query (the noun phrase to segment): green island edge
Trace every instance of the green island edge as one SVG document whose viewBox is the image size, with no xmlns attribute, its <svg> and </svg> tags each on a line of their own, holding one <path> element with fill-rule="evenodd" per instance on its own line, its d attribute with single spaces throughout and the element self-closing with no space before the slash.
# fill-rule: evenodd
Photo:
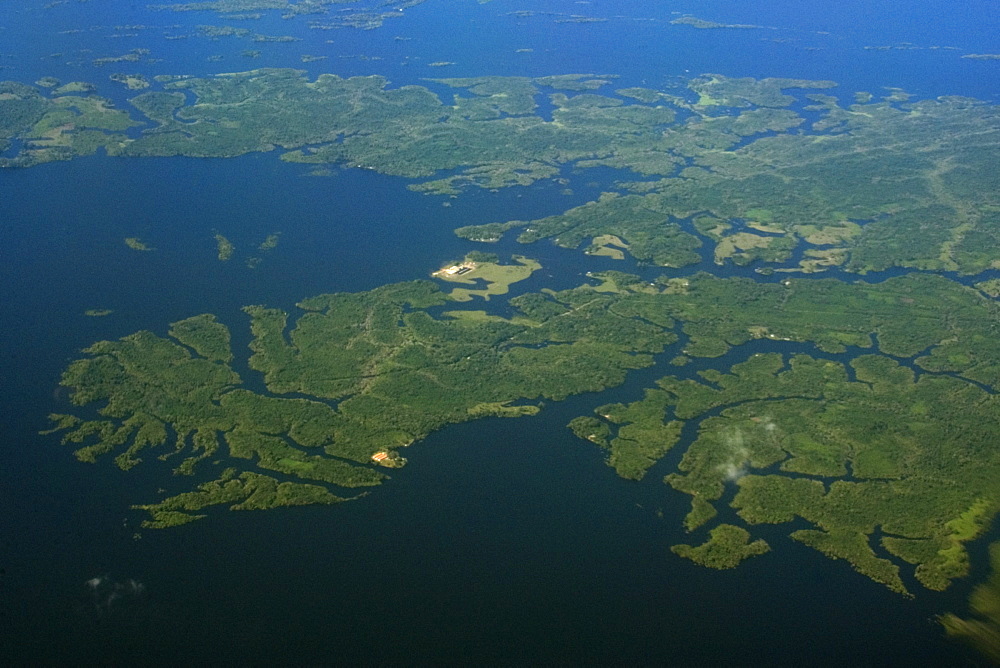
<svg viewBox="0 0 1000 668">
<path fill-rule="evenodd" d="M 638 403 L 603 408 L 570 424 L 577 434 L 607 448 L 609 464 L 625 478 L 641 478 L 676 442 L 685 422 L 697 420 L 698 436 L 666 483 L 693 497 L 687 527 L 694 532 L 711 521 L 727 484 L 738 486 L 732 503 L 748 526 L 806 520 L 817 528 L 793 532 L 794 537 L 902 594 L 901 561 L 925 587 L 940 589 L 969 570 L 964 544 L 984 532 L 1000 501 L 989 443 L 1000 354 L 996 342 L 995 286 L 985 281 L 981 292 L 928 272 L 951 271 L 972 275 L 997 266 L 998 177 L 988 168 L 1000 139 L 996 107 L 958 96 L 911 102 L 905 92 L 843 107 L 833 95 L 805 92 L 812 123 L 789 107 L 800 99 L 786 92 L 833 88 L 832 82 L 704 76 L 690 81 L 687 92 L 619 88 L 613 96 L 594 93 L 611 82 L 591 75 L 433 80 L 456 91 L 451 105 L 421 85 L 391 89 L 382 77 L 306 77 L 296 70 L 258 70 L 208 78 L 156 77 L 161 87 L 130 100 L 142 121 L 98 96 L 0 83 L 0 145 L 23 139 L 21 151 L 0 164 L 17 168 L 104 151 L 109 156 L 232 156 L 281 148 L 288 162 L 364 167 L 424 181 L 411 189 L 455 197 L 463 188 L 520 186 L 556 176 L 561 165 L 626 167 L 641 177 L 585 205 L 548 218 L 460 228 L 460 237 L 490 242 L 515 229 L 524 244 L 543 240 L 601 255 L 610 245 L 644 263 L 677 268 L 696 263 L 707 245 L 718 263 L 760 264 L 760 272 L 791 271 L 781 284 L 699 275 L 647 283 L 619 271 L 594 274 L 601 284 L 515 296 L 510 319 L 459 307 L 433 318 L 426 309 L 457 302 L 433 283 L 420 281 L 304 300 L 287 337 L 288 312 L 262 306 L 247 307 L 253 337 L 250 368 L 264 376 L 269 395 L 250 393 L 230 366 L 229 329 L 209 314 L 172 324 L 168 339 L 148 332 L 94 344 L 62 376 L 76 406 L 98 403 L 98 419 L 55 414 L 55 427 L 86 462 L 114 450 L 120 468 L 133 467 L 144 450 L 173 440 L 178 474 L 223 465 L 217 479 L 144 508 L 154 528 L 190 522 L 215 503 L 239 509 L 340 501 L 344 490 L 375 485 L 384 477 L 371 456 L 394 452 L 447 424 L 480 417 L 530 415 L 545 401 L 611 387 L 684 337 L 683 357 L 716 357 L 755 338 L 807 342 L 826 352 L 866 349 L 848 365 L 808 356 L 765 355 L 704 376 L 705 383 L 665 377 Z M 676 546 L 674 551 L 717 568 L 766 551 L 741 528 L 723 523 L 700 548 Z M 834 267 L 860 274 L 896 266 L 920 271 L 876 284 L 793 277 Z M 544 90 L 555 107 L 550 121 L 534 113 Z M 799 267 L 774 267 L 805 247 Z"/>
</svg>

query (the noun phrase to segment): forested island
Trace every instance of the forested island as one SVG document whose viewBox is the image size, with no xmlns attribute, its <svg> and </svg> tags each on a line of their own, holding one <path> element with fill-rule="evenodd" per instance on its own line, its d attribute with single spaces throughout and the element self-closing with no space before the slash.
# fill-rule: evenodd
<svg viewBox="0 0 1000 668">
<path fill-rule="evenodd" d="M 303 301 L 286 338 L 289 313 L 264 306 L 247 307 L 252 335 L 250 369 L 262 373 L 269 394 L 250 392 L 232 368 L 228 329 L 209 314 L 174 323 L 167 338 L 146 332 L 93 345 L 62 377 L 78 406 L 99 402 L 99 420 L 65 414 L 52 416 L 65 441 L 84 445 L 75 452 L 85 462 L 110 452 L 123 470 L 138 464 L 145 450 L 167 445 L 169 432 L 177 436 L 161 457 L 176 457 L 179 475 L 226 464 L 218 479 L 182 495 L 140 507 L 153 513 L 146 526 L 160 527 L 197 519 L 196 511 L 219 502 L 238 509 L 339 501 L 337 490 L 377 485 L 385 476 L 369 464 L 374 453 L 397 451 L 447 424 L 490 416 L 514 417 L 538 412 L 540 402 L 622 384 L 628 370 L 651 365 L 655 355 L 683 338 L 685 356 L 711 358 L 756 339 L 812 342 L 819 351 L 859 350 L 849 367 L 822 357 L 759 354 L 725 372 L 701 372 L 702 381 L 665 377 L 637 404 L 604 406 L 570 424 L 575 433 L 608 449 L 610 463 L 624 478 L 639 479 L 679 441 L 684 422 L 698 420 L 698 436 L 666 483 L 693 498 L 686 528 L 693 532 L 712 520 L 729 484 L 739 490 L 730 502 L 747 525 L 805 519 L 817 528 L 793 532 L 792 537 L 853 565 L 857 570 L 903 594 L 898 565 L 874 553 L 871 535 L 878 529 L 880 548 L 915 567 L 918 581 L 937 590 L 968 570 L 964 543 L 978 536 L 1000 507 L 1000 457 L 992 450 L 1000 409 L 993 391 L 1000 383 L 1000 356 L 993 345 L 1000 307 L 979 292 L 939 276 L 913 274 L 875 284 L 803 279 L 775 284 L 699 275 L 682 286 L 668 278 L 655 285 L 597 274 L 602 283 L 559 292 L 527 293 L 508 300 L 516 315 L 508 318 L 459 307 L 461 302 L 428 281 L 391 285 L 367 293 L 323 295 Z M 719 567 L 767 550 L 742 528 L 720 525 L 709 548 L 677 547 L 678 553 Z M 284 482 L 261 470 L 309 482 Z M 436 318 L 428 309 L 447 306 Z"/>
<path fill-rule="evenodd" d="M 490 241 L 515 228 L 525 244 L 548 238 L 561 246 L 588 248 L 589 240 L 611 234 L 624 242 L 622 249 L 643 262 L 676 268 L 698 262 L 697 249 L 707 245 L 717 262 L 785 264 L 801 250 L 797 264 L 777 269 L 813 273 L 835 267 L 861 274 L 894 266 L 974 274 L 997 266 L 998 183 L 993 161 L 1000 134 L 997 106 L 958 96 L 919 101 L 894 88 L 881 98 L 860 92 L 850 104 L 829 93 L 835 82 L 786 79 L 734 79 L 715 74 L 692 79 L 684 90 L 659 91 L 637 87 L 612 90 L 614 77 L 588 74 L 541 77 L 489 77 L 428 80 L 428 85 L 392 88 L 382 76 L 344 78 L 328 74 L 311 81 L 299 70 L 263 69 L 201 78 L 166 75 L 156 76 L 158 87 L 131 98 L 131 110 L 115 108 L 108 100 L 80 91 L 10 82 L 0 83 L 0 150 L 23 141 L 15 155 L 0 158 L 2 167 L 26 166 L 104 151 L 111 156 L 169 156 L 222 157 L 282 149 L 282 160 L 313 165 L 336 163 L 421 180 L 409 187 L 422 192 L 455 195 L 466 187 L 503 188 L 553 178 L 565 164 L 580 169 L 602 166 L 630 169 L 637 177 L 590 204 L 535 221 L 505 221 L 457 230 L 466 239 Z M 538 113 L 543 97 L 554 106 L 550 120 Z"/>
<path fill-rule="evenodd" d="M 212 505 L 240 510 L 341 502 L 385 480 L 384 460 L 404 464 L 400 451 L 446 425 L 488 417 L 532 416 L 547 402 L 621 385 L 629 372 L 673 357 L 674 370 L 633 403 L 608 405 L 569 424 L 574 433 L 606 450 L 608 463 L 623 479 L 640 480 L 676 446 L 686 450 L 663 490 L 690 495 L 690 542 L 672 547 L 676 554 L 713 568 L 727 568 L 777 547 L 754 535 L 755 525 L 807 522 L 789 535 L 901 594 L 913 594 L 904 576 L 937 591 L 968 572 L 967 542 L 979 536 L 1000 509 L 1000 455 L 995 454 L 1000 376 L 1000 308 L 992 275 L 968 287 L 944 274 L 977 275 L 1000 266 L 1000 190 L 994 167 L 1000 131 L 998 107 L 962 97 L 914 100 L 900 90 L 837 98 L 834 82 L 701 76 L 680 89 L 617 88 L 607 74 L 443 79 L 394 89 L 382 76 L 307 78 L 302 71 L 266 69 L 207 77 L 161 76 L 125 110 L 85 90 L 7 82 L 0 85 L 0 166 L 25 167 L 102 152 L 111 158 L 222 157 L 277 150 L 290 167 L 338 164 L 414 179 L 409 188 L 431 195 L 457 197 L 467 189 L 521 186 L 556 177 L 565 166 L 622 168 L 634 175 L 588 203 L 539 220 L 503 220 L 456 230 L 468 242 L 490 243 L 515 230 L 524 245 L 545 240 L 592 255 L 670 269 L 653 280 L 617 271 L 593 272 L 574 289 L 524 291 L 519 285 L 542 267 L 526 256 L 469 255 L 468 270 L 351 293 L 325 294 L 302 300 L 295 311 L 248 304 L 244 323 L 225 323 L 208 313 L 88 348 L 62 375 L 77 411 L 53 415 L 54 428 L 84 462 L 110 455 L 126 471 L 153 454 L 193 481 L 189 491 L 135 507 L 149 512 L 146 527 L 162 528 L 200 519 Z M 746 354 L 744 361 L 684 375 L 687 362 L 721 357 L 755 343 L 791 342 L 809 352 Z M 235 370 L 230 327 L 245 327 L 252 334 L 248 370 L 264 380 L 258 392 Z M 718 265 L 751 265 L 780 282 L 677 272 L 707 259 Z M 868 283 L 862 277 L 891 268 L 909 269 L 904 275 Z M 233 244 L 216 232 L 219 260 L 232 256 Z M 831 269 L 856 275 L 851 281 L 815 276 Z M 722 504 L 735 509 L 737 519 L 715 520 Z M 257 249 L 264 253 L 278 243 L 275 233 Z"/>
</svg>

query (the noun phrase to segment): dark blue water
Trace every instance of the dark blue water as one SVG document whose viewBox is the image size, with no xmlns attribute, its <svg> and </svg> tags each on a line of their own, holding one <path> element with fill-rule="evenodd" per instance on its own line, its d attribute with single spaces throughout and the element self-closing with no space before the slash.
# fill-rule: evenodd
<svg viewBox="0 0 1000 668">
<path fill-rule="evenodd" d="M 220 512 L 180 530 L 134 534 L 141 516 L 128 506 L 154 498 L 157 488 L 184 489 L 153 461 L 123 475 L 109 462 L 84 467 L 51 437 L 38 437 L 47 413 L 69 408 L 57 384 L 62 367 L 91 342 L 148 328 L 163 334 L 169 322 L 199 313 L 214 312 L 232 328 L 238 354 L 250 337 L 240 306 L 261 303 L 290 309 L 305 296 L 419 278 L 475 246 L 451 235 L 456 226 L 551 215 L 587 201 L 623 175 L 606 171 L 568 172 L 572 196 L 555 184 L 468 193 L 449 201 L 408 192 L 405 180 L 345 169 L 320 178 L 267 154 L 230 160 L 113 160 L 103 156 L 0 174 L 0 297 L 6 319 L 0 331 L 0 513 L 0 655 L 16 663 L 320 663 L 395 662 L 956 665 L 971 657 L 941 638 L 931 616 L 962 607 L 972 581 L 985 573 L 985 540 L 973 547 L 974 576 L 943 595 L 925 592 L 909 602 L 787 538 L 788 527 L 755 529 L 775 550 L 730 572 L 714 573 L 673 557 L 668 546 L 688 540 L 679 527 L 689 501 L 654 478 L 635 484 L 617 478 L 595 447 L 573 438 L 562 425 L 606 402 L 637 400 L 656 377 L 678 371 L 664 364 L 636 372 L 625 387 L 549 405 L 540 416 L 513 421 L 489 420 L 446 428 L 408 451 L 410 465 L 364 499 L 337 507 L 251 513 Z M 92 81 L 122 105 L 131 94 L 106 78 L 113 72 L 209 74 L 265 66 L 288 66 L 343 75 L 382 73 L 398 86 L 427 77 L 595 72 L 621 75 L 620 85 L 667 86 L 699 72 L 839 80 L 838 96 L 895 85 L 923 97 L 956 94 L 996 100 L 999 63 L 960 58 L 965 53 L 1000 53 L 998 15 L 992 2 L 834 3 L 804 10 L 799 1 L 664 3 L 622 1 L 520 3 L 429 0 L 373 31 L 309 29 L 311 16 L 230 22 L 208 13 L 149 12 L 143 4 L 95 0 L 43 7 L 42 1 L 0 4 L 0 77 L 29 82 L 46 75 Z M 618 267 L 653 276 L 655 270 L 574 253 L 543 242 L 525 248 L 508 239 L 494 249 L 539 257 L 545 268 L 520 289 L 576 286 L 588 271 Z M 197 26 L 214 23 L 303 38 L 289 45 L 197 36 Z M 719 22 L 763 25 L 761 30 L 700 30 L 668 23 L 683 12 Z M 140 62 L 93 67 L 89 60 L 137 49 L 151 50 Z M 244 263 L 266 236 L 281 231 L 280 244 L 252 270 Z M 236 254 L 227 264 L 216 260 L 215 231 L 235 242 Z M 754 276 L 753 269 L 705 265 L 685 269 Z M 131 251 L 121 241 L 135 235 L 156 249 L 148 254 Z M 609 19 L 598 23 L 559 23 L 572 14 Z M 87 308 L 114 309 L 106 318 L 83 317 Z M 863 47 L 906 44 L 919 48 L 873 51 Z M 84 582 L 97 576 L 106 581 L 95 593 Z M 552 13 L 512 17 L 521 8 Z M 256 60 L 239 55 L 248 48 L 262 51 Z M 302 54 L 329 56 L 303 65 Z"/>
</svg>

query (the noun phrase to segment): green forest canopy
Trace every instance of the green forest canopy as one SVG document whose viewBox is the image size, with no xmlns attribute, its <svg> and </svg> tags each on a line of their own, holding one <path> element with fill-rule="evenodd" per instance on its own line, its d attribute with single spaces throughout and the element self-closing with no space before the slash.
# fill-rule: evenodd
<svg viewBox="0 0 1000 668">
<path fill-rule="evenodd" d="M 835 266 L 860 274 L 896 266 L 974 274 L 997 266 L 1000 178 L 993 166 L 1000 139 L 998 106 L 958 97 L 911 101 L 897 91 L 879 99 L 845 105 L 827 92 L 835 82 L 786 79 L 737 79 L 711 74 L 690 80 L 686 90 L 610 89 L 613 78 L 585 74 L 550 77 L 488 77 L 430 80 L 426 86 L 393 87 L 381 76 L 343 78 L 327 73 L 311 81 L 298 69 L 262 69 L 200 78 L 166 75 L 156 77 L 158 86 L 131 99 L 131 109 L 117 109 L 104 98 L 12 82 L 0 83 L 0 148 L 19 138 L 25 142 L 16 154 L 0 159 L 0 166 L 26 166 L 103 151 L 112 156 L 169 156 L 226 157 L 280 149 L 284 160 L 315 165 L 333 163 L 422 180 L 410 187 L 421 192 L 453 195 L 468 187 L 501 188 L 555 177 L 565 164 L 581 169 L 600 166 L 629 169 L 637 178 L 619 184 L 624 192 L 536 221 L 504 221 L 458 230 L 464 238 L 490 241 L 515 228 L 524 244 L 547 238 L 568 248 L 603 235 L 619 236 L 636 259 L 668 267 L 697 263 L 696 249 L 707 243 L 718 261 L 786 263 L 798 247 L 806 251 L 796 271 L 815 272 Z M 543 96 L 556 107 L 548 120 L 537 112 Z M 697 216 L 697 234 L 681 229 L 677 221 Z M 125 131 L 141 126 L 138 137 Z"/>
<path fill-rule="evenodd" d="M 755 339 L 812 343 L 818 356 L 764 355 L 693 378 L 664 377 L 637 403 L 607 406 L 570 424 L 577 434 L 608 449 L 608 461 L 623 478 L 639 479 L 679 441 L 683 425 L 694 419 L 699 433 L 666 483 L 693 498 L 685 528 L 702 532 L 729 491 L 743 527 L 719 523 L 701 546 L 675 545 L 676 553 L 713 567 L 730 567 L 770 547 L 752 535 L 754 525 L 803 519 L 812 526 L 791 536 L 899 592 L 907 593 L 900 568 L 909 564 L 920 584 L 938 590 L 968 570 L 964 544 L 981 533 L 1000 507 L 1000 462 L 987 447 L 996 440 L 995 392 L 1000 382 L 999 307 L 984 294 L 941 276 L 916 272 L 875 284 L 790 276 L 777 284 L 701 275 L 648 283 L 618 271 L 593 275 L 601 284 L 508 297 L 498 291 L 447 294 L 429 280 L 395 284 L 362 293 L 323 295 L 302 301 L 294 314 L 266 306 L 246 307 L 252 339 L 249 369 L 263 376 L 267 392 L 250 392 L 234 369 L 229 328 L 208 313 L 174 323 L 165 337 L 146 331 L 91 346 L 62 375 L 78 411 L 53 416 L 54 427 L 85 462 L 110 454 L 127 470 L 155 451 L 176 461 L 175 473 L 213 478 L 171 498 L 136 506 L 150 512 L 149 527 L 188 523 L 213 504 L 242 509 L 337 502 L 386 478 L 371 456 L 395 452 L 448 424 L 485 417 L 534 414 L 543 402 L 615 386 L 673 345 L 686 357 L 716 358 Z M 834 267 L 861 274 L 894 266 L 972 274 L 999 267 L 996 153 L 1000 132 L 996 107 L 960 97 L 908 102 L 898 95 L 846 106 L 826 92 L 833 82 L 705 76 L 690 80 L 687 91 L 607 90 L 611 76 L 449 78 L 392 89 L 383 77 L 305 77 L 301 71 L 268 69 L 202 78 L 164 76 L 122 110 L 85 89 L 0 83 L 0 146 L 23 142 L 1 165 L 18 168 L 102 152 L 113 157 L 177 156 L 225 157 L 278 149 L 288 163 L 342 164 L 420 180 L 414 190 L 453 197 L 467 187 L 501 188 L 552 178 L 565 166 L 628 168 L 637 178 L 585 205 L 534 221 L 499 221 L 456 231 L 467 240 L 490 242 L 515 229 L 525 244 L 545 240 L 594 253 L 609 240 L 641 262 L 670 267 L 693 265 L 705 254 L 719 262 L 758 263 L 768 270 L 811 273 Z M 504 317 L 479 309 L 478 294 L 513 309 Z M 542 95 L 555 106 L 550 120 L 536 112 Z M 490 275 L 520 277 L 516 265 Z M 847 365 L 821 355 L 848 352 Z M 785 265 L 797 250 L 805 250 L 797 267 Z"/>
<path fill-rule="evenodd" d="M 878 528 L 882 548 L 915 568 L 918 581 L 937 590 L 968 570 L 964 543 L 978 535 L 1000 507 L 1000 458 L 991 450 L 1000 416 L 994 390 L 1000 383 L 999 358 L 974 342 L 994 339 L 1000 307 L 977 291 L 939 276 L 913 274 L 874 284 L 802 279 L 775 284 L 698 275 L 681 288 L 669 280 L 654 286 L 618 278 L 617 292 L 586 286 L 555 293 L 526 293 L 509 300 L 517 314 L 508 319 L 452 304 L 437 318 L 425 309 L 450 302 L 437 285 L 424 281 L 391 285 L 365 293 L 324 295 L 303 301 L 286 337 L 289 313 L 259 306 L 247 307 L 252 334 L 250 368 L 263 374 L 268 394 L 245 390 L 233 369 L 228 330 L 210 314 L 174 323 L 167 339 L 146 331 L 93 345 L 63 376 L 76 405 L 98 403 L 100 419 L 52 416 L 82 461 L 113 452 L 121 469 L 133 467 L 148 448 L 165 447 L 170 431 L 178 435 L 162 457 L 178 457 L 177 473 L 221 469 L 218 480 L 144 508 L 152 513 L 151 527 L 189 521 L 205 506 L 223 503 L 238 508 L 340 501 L 331 490 L 377 485 L 385 476 L 370 462 L 373 453 L 403 448 L 444 425 L 483 417 L 533 414 L 540 399 L 553 400 L 621 384 L 628 370 L 653 364 L 652 356 L 678 341 L 677 325 L 686 338 L 685 355 L 712 357 L 757 338 L 810 342 L 833 352 L 851 344 L 871 352 L 855 357 L 849 370 L 837 362 L 805 356 L 757 355 L 727 373 L 702 371 L 700 381 L 665 377 L 639 403 L 599 407 L 599 417 L 574 419 L 574 432 L 609 449 L 609 462 L 623 477 L 639 479 L 678 442 L 683 421 L 699 420 L 699 435 L 666 483 L 693 498 L 686 526 L 692 532 L 711 520 L 728 483 L 739 487 L 732 503 L 748 526 L 804 518 L 817 528 L 794 532 L 793 537 L 832 556 L 847 559 L 857 570 L 903 593 L 898 564 L 876 555 L 869 541 Z M 746 546 L 745 528 L 711 534 L 719 546 L 699 552 L 677 548 L 680 554 L 712 554 L 713 563 L 729 565 L 727 549 L 743 549 L 745 557 L 765 551 L 762 542 Z M 918 374 L 897 359 L 911 359 Z"/>
</svg>

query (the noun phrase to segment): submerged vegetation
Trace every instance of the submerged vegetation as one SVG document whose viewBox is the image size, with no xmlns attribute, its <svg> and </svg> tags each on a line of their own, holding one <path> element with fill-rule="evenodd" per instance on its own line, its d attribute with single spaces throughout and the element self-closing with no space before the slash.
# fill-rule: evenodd
<svg viewBox="0 0 1000 668">
<path fill-rule="evenodd" d="M 217 256 L 220 261 L 227 261 L 231 259 L 235 249 L 234 244 L 225 236 L 219 233 L 215 233 L 214 237 L 217 247 Z"/>
<path fill-rule="evenodd" d="M 129 249 L 140 251 L 152 251 L 154 249 L 137 237 L 129 237 L 124 239 L 124 242 Z"/>
</svg>

